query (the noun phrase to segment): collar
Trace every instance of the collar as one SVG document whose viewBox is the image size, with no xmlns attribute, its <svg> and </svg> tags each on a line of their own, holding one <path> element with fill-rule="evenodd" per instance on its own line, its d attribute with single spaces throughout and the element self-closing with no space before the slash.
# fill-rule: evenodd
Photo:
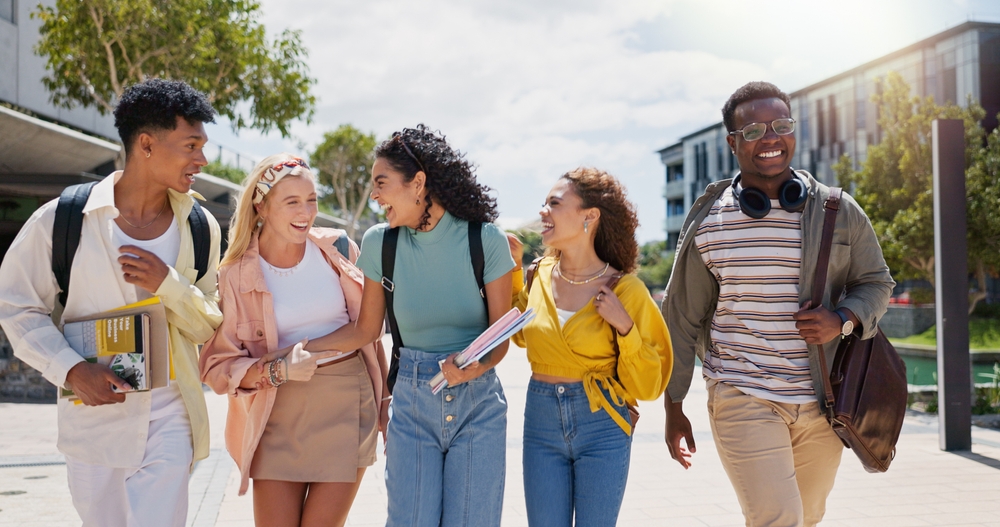
<svg viewBox="0 0 1000 527">
<path fill-rule="evenodd" d="M 98 182 L 94 187 L 83 210 L 84 214 L 103 208 L 109 207 L 117 211 L 114 200 L 114 188 L 123 175 L 123 170 L 118 170 Z M 191 208 L 192 198 L 205 201 L 204 197 L 192 189 L 185 194 L 178 192 L 168 188 L 168 198 L 171 202 L 171 206 L 176 216 L 186 218 Z"/>
<path fill-rule="evenodd" d="M 417 231 L 407 226 L 406 229 L 413 240 L 419 244 L 431 244 L 436 243 L 444 238 L 458 224 L 459 220 L 452 215 L 446 210 L 440 220 L 431 231 Z"/>
<path fill-rule="evenodd" d="M 255 233 L 252 237 L 250 242 L 247 248 L 244 252 L 239 262 L 240 290 L 241 293 L 248 293 L 252 291 L 268 292 L 265 280 L 261 266 L 258 260 L 259 252 L 259 233 Z"/>
</svg>

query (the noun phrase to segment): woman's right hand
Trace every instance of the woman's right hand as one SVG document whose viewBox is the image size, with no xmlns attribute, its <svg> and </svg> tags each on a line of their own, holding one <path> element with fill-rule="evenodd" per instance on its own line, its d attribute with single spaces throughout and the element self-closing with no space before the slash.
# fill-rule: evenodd
<svg viewBox="0 0 1000 527">
<path fill-rule="evenodd" d="M 268 362 L 284 357 L 284 379 L 292 381 L 307 381 L 311 379 L 317 367 L 316 361 L 335 356 L 338 352 L 334 351 L 311 352 L 304 350 L 309 339 L 307 338 L 300 342 L 272 353 L 267 354 L 258 364 L 262 372 Z"/>
</svg>

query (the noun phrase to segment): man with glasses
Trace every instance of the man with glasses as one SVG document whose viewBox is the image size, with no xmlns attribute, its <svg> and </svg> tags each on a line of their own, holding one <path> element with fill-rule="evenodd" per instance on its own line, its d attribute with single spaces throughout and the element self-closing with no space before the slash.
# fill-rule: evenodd
<svg viewBox="0 0 1000 527">
<path fill-rule="evenodd" d="M 675 365 L 665 396 L 666 420 L 665 439 L 672 457 L 687 469 L 695 449 L 691 425 L 681 408 L 692 379 L 695 355 L 703 361 L 702 375 L 707 381 L 709 418 L 719 455 L 739 499 L 748 526 L 788 527 L 817 524 L 824 516 L 826 499 L 832 488 L 844 448 L 823 414 L 820 345 L 831 363 L 841 336 L 855 333 L 866 339 L 875 335 L 878 319 L 884 314 L 894 284 L 867 216 L 850 196 L 843 194 L 835 229 L 826 290 L 827 305 L 812 306 L 810 299 L 824 220 L 824 204 L 831 190 L 806 172 L 790 168 L 796 145 L 789 96 L 770 83 L 752 82 L 735 91 L 723 108 L 724 123 L 729 131 L 728 142 L 739 163 L 740 173 L 732 180 L 713 182 L 690 210 L 681 231 L 674 267 L 661 309 L 671 331 Z"/>
<path fill-rule="evenodd" d="M 105 177 L 84 193 L 76 217 L 59 215 L 58 198 L 41 206 L 24 225 L 0 266 L 0 322 L 16 355 L 57 386 L 73 389 L 81 404 L 63 398 L 58 401 L 58 449 L 65 455 L 70 495 L 84 527 L 184 527 L 188 508 L 188 482 L 192 463 L 209 456 L 208 412 L 199 374 L 197 346 L 209 339 L 221 322 L 216 276 L 221 240 L 220 226 L 208 211 L 196 206 L 192 183 L 207 161 L 202 151 L 208 137 L 203 123 L 214 122 L 215 112 L 206 96 L 181 81 L 150 79 L 126 88 L 113 113 L 126 155 L 124 168 Z M 70 346 L 60 329 L 63 323 L 154 297 L 159 297 L 166 311 L 170 361 L 170 385 L 136 393 L 106 365 L 88 362 Z M 51 262 L 68 243 L 72 224 L 76 223 L 78 247 L 68 264 L 70 280 L 62 292 Z M 50 316 L 58 302 L 63 308 L 57 322 Z"/>
</svg>

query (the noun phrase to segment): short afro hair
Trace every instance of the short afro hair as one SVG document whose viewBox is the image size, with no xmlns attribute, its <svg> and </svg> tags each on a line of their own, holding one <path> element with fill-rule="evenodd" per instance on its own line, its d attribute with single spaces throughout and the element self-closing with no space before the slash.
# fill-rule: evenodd
<svg viewBox="0 0 1000 527">
<path fill-rule="evenodd" d="M 176 129 L 177 117 L 183 117 L 189 124 L 214 122 L 216 113 L 205 94 L 201 93 L 184 82 L 154 78 L 127 87 L 114 110 L 115 124 L 125 149 L 126 155 L 130 153 L 133 144 L 140 134 Z"/>
<path fill-rule="evenodd" d="M 791 111 L 790 97 L 774 85 L 770 83 L 762 81 L 752 81 L 742 86 L 733 93 L 722 108 L 723 119 L 727 131 L 734 132 L 734 114 L 737 107 L 741 104 L 750 101 L 773 98 L 781 99 L 788 107 Z"/>
</svg>

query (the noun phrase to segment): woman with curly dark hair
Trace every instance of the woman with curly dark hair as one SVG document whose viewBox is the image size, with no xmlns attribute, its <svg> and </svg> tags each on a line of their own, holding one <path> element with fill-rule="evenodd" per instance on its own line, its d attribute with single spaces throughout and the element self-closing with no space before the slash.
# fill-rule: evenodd
<svg viewBox="0 0 1000 527">
<path fill-rule="evenodd" d="M 549 193 L 540 212 L 547 254 L 529 268 L 528 283 L 516 296 L 515 307 L 535 309 L 537 315 L 513 340 L 526 350 L 532 373 L 526 401 L 523 444 L 523 475 L 529 525 L 548 526 L 593 525 L 615 525 L 625 490 L 634 421 L 629 411 L 637 399 L 654 400 L 662 394 L 672 369 L 672 352 L 668 330 L 645 285 L 634 274 L 638 252 L 635 232 L 638 222 L 634 207 L 627 199 L 623 186 L 609 173 L 591 168 L 580 168 L 563 175 Z M 519 242 L 511 236 L 511 248 L 517 262 L 523 250 Z"/>
<path fill-rule="evenodd" d="M 357 264 L 366 276 L 361 311 L 356 323 L 307 344 L 308 350 L 351 350 L 378 337 L 387 309 L 394 338 L 393 362 L 398 371 L 390 409 L 392 413 L 386 440 L 386 484 L 388 496 L 388 526 L 499 526 L 503 498 L 506 445 L 506 398 L 493 368 L 506 354 L 507 342 L 479 361 L 460 370 L 451 359 L 510 309 L 513 261 L 504 232 L 491 223 L 497 216 L 495 200 L 488 195 L 488 188 L 476 182 L 473 165 L 447 143 L 444 136 L 421 125 L 395 133 L 376 148 L 372 176 L 374 187 L 371 196 L 383 208 L 388 223 L 374 226 L 366 232 Z M 431 392 L 429 380 L 442 370 L 449 385 L 436 395 Z M 394 370 L 390 366 L 389 383 L 393 383 Z M 478 272 L 473 260 L 481 262 Z"/>
</svg>

